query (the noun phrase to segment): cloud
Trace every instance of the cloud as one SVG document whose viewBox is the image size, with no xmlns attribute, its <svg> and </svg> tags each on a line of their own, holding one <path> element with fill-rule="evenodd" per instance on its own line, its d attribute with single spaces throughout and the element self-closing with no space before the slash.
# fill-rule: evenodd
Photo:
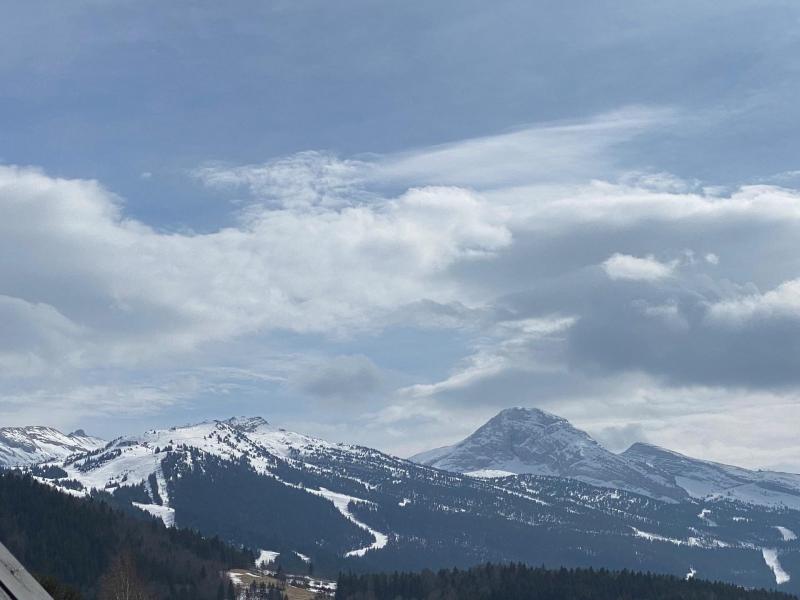
<svg viewBox="0 0 800 600">
<path fill-rule="evenodd" d="M 648 442 L 648 435 L 641 423 L 626 423 L 628 424 L 618 426 L 616 425 L 608 426 L 593 432 L 593 436 L 607 448 L 614 452 L 622 452 L 636 442 Z"/>
<path fill-rule="evenodd" d="M 739 328 L 750 324 L 754 321 L 766 322 L 772 320 L 790 320 L 800 324 L 800 279 L 794 279 L 782 283 L 774 289 L 764 293 L 754 293 L 731 299 L 722 300 L 712 305 L 709 311 L 709 318 L 718 323 Z"/>
<path fill-rule="evenodd" d="M 372 166 L 368 162 L 353 160 L 342 160 L 329 153 L 309 151 L 276 159 L 260 165 L 233 166 L 221 164 L 209 164 L 193 170 L 191 174 L 204 185 L 224 191 L 244 188 L 251 197 L 278 207 L 299 209 L 320 206 L 336 207 L 354 204 L 357 200 L 371 198 L 358 184 L 363 183 Z"/>
<path fill-rule="evenodd" d="M 655 281 L 669 277 L 673 274 L 678 262 L 663 263 L 658 261 L 651 255 L 641 258 L 624 254 L 616 253 L 602 263 L 602 267 L 608 276 L 614 280 Z"/>
<path fill-rule="evenodd" d="M 203 378 L 203 363 L 232 360 L 245 361 L 247 353 L 262 354 L 269 345 L 263 336 L 318 335 L 331 339 L 349 338 L 388 326 L 410 310 L 429 323 L 434 316 L 431 307 L 457 307 L 464 316 L 488 298 L 477 290 L 466 292 L 447 272 L 455 262 L 487 260 L 512 242 L 503 213 L 471 191 L 447 187 L 412 188 L 394 197 L 372 197 L 373 201 L 331 205 L 321 202 L 251 202 L 239 210 L 237 225 L 206 233 L 160 231 L 126 215 L 124 202 L 95 181 L 54 178 L 35 168 L 0 166 L 0 252 L 7 260 L 0 261 L 0 314 L 7 325 L 0 333 L 0 408 L 22 398 L 43 407 L 56 389 L 64 388 L 63 403 L 73 407 L 73 416 L 102 413 L 101 404 L 119 402 L 129 407 L 149 399 L 152 412 L 162 409 L 166 396 L 109 393 L 100 404 L 65 390 L 84 389 L 86 377 L 102 385 L 114 380 L 121 389 L 154 389 L 147 382 L 164 376 L 158 372 L 172 364 Z M 348 377 L 366 390 L 375 385 L 368 369 L 346 373 L 327 372 L 328 380 L 309 378 L 302 390 L 313 395 L 334 395 L 337 384 L 344 395 Z M 250 338 L 252 347 L 235 358 L 224 354 L 223 345 Z M 219 347 L 217 359 L 208 357 L 212 347 Z M 435 318 L 441 325 L 445 314 L 440 310 Z M 334 168 L 328 161 L 320 169 Z"/>
<path fill-rule="evenodd" d="M 17 392 L 5 391 L 0 399 L 0 418 L 4 425 L 17 425 L 46 424 L 67 429 L 89 417 L 128 418 L 138 415 L 152 415 L 169 406 L 182 403 L 192 397 L 194 390 L 173 386 L 161 387 L 145 385 L 133 385 L 117 382 L 108 382 L 104 384 L 49 387 Z"/>
<path fill-rule="evenodd" d="M 623 231 L 636 226 L 652 226 L 657 223 L 667 224 L 689 230 L 702 224 L 712 227 L 748 226 L 754 230 L 764 224 L 775 225 L 782 221 L 794 224 L 800 221 L 800 204 L 797 191 L 768 185 L 748 185 L 723 193 L 716 189 L 685 192 L 665 191 L 618 181 L 594 180 L 588 183 L 545 185 L 533 183 L 521 186 L 501 187 L 483 192 L 487 198 L 515 212 L 515 230 L 560 232 L 587 226 L 613 228 Z"/>
<path fill-rule="evenodd" d="M 0 167 L 0 251 L 15 260 L 0 263 L 7 301 L 38 307 L 22 321 L 59 318 L 61 336 L 79 345 L 83 361 L 127 363 L 155 358 L 158 354 L 193 350 L 198 344 L 266 330 L 332 333 L 367 327 L 384 312 L 425 299 L 444 303 L 463 300 L 445 270 L 456 261 L 486 258 L 512 241 L 501 214 L 474 194 L 457 188 L 419 188 L 374 204 L 332 208 L 248 207 L 239 226 L 205 234 L 159 232 L 124 215 L 120 201 L 94 181 L 53 179 L 35 169 Z"/>
<path fill-rule="evenodd" d="M 721 190 L 658 172 L 617 175 L 612 148 L 658 125 L 661 112 L 628 113 L 579 123 L 541 126 L 395 155 L 343 158 L 324 152 L 303 153 L 252 165 L 205 164 L 191 173 L 195 180 L 232 201 L 230 225 L 203 233 L 161 230 L 131 217 L 122 200 L 95 181 L 56 178 L 34 168 L 0 167 L 0 252 L 14 261 L 0 261 L 0 315 L 13 325 L 0 332 L 1 405 L 19 407 L 24 399 L 48 408 L 59 389 L 75 414 L 105 414 L 115 401 L 155 412 L 174 402 L 251 402 L 291 419 L 293 410 L 315 405 L 317 432 L 348 431 L 358 442 L 416 451 L 427 436 L 457 435 L 505 405 L 533 404 L 576 418 L 616 447 L 638 432 L 655 441 L 677 439 L 677 424 L 668 432 L 657 427 L 659 419 L 685 422 L 711 407 L 722 415 L 726 398 L 785 403 L 800 383 L 796 238 L 800 233 L 800 193 L 766 185 Z M 564 165 L 549 176 L 534 164 L 544 150 Z M 591 179 L 596 153 L 603 154 L 609 179 Z M 345 425 L 357 412 L 364 425 L 356 429 Z M 660 403 L 651 415 L 644 407 L 656 396 Z"/>
<path fill-rule="evenodd" d="M 399 394 L 415 398 L 428 397 L 462 391 L 481 382 L 488 380 L 511 371 L 542 372 L 559 368 L 554 361 L 558 353 L 553 351 L 565 337 L 565 331 L 574 325 L 575 318 L 553 316 L 548 318 L 534 318 L 515 321 L 503 321 L 498 323 L 475 345 L 474 352 L 468 356 L 458 368 L 444 380 L 429 384 L 417 384 L 401 390 Z"/>
<path fill-rule="evenodd" d="M 0 321 L 4 324 L 0 340 L 0 380 L 15 377 L 31 377 L 44 375 L 57 364 L 78 366 L 81 358 L 72 341 L 82 339 L 84 333 L 82 329 L 51 306 L 44 304 L 34 304 L 19 298 L 0 296 Z"/>
<path fill-rule="evenodd" d="M 583 179 L 602 174 L 607 176 L 619 167 L 611 160 L 613 147 L 675 119 L 677 115 L 671 109 L 633 106 L 607 113 L 582 121 L 535 125 L 502 134 L 481 137 L 379 158 L 375 175 L 387 181 L 393 181 L 468 186 L 480 189 L 505 188 L 536 181 L 541 182 Z"/>
<path fill-rule="evenodd" d="M 367 357 L 362 355 L 338 356 L 313 364 L 306 365 L 299 371 L 294 374 L 295 385 L 300 391 L 322 399 L 333 399 L 354 402 L 377 393 L 383 387 L 385 378 L 379 367 Z"/>
</svg>

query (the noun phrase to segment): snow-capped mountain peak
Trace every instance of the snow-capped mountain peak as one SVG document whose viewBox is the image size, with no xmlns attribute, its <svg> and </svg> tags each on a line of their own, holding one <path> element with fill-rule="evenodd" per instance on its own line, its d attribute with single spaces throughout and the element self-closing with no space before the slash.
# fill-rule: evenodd
<svg viewBox="0 0 800 600">
<path fill-rule="evenodd" d="M 47 461 L 63 459 L 73 454 L 95 450 L 105 445 L 105 440 L 88 435 L 82 430 L 78 430 L 70 434 L 65 434 L 55 428 L 44 426 L 27 426 L 25 427 L 6 427 L 0 428 L 0 467 L 9 467 L 24 466 Z"/>
<path fill-rule="evenodd" d="M 235 417 L 228 419 L 146 431 L 142 434 L 117 438 L 98 451 L 71 458 L 62 465 L 69 477 L 81 483 L 85 491 L 135 485 L 147 481 L 151 475 L 159 476 L 162 462 L 169 452 L 181 448 L 193 449 L 203 454 L 227 461 L 238 461 L 244 459 L 259 473 L 267 473 L 276 466 L 276 461 L 286 460 L 302 462 L 305 458 L 326 449 L 334 449 L 340 452 L 354 451 L 354 447 L 332 444 L 322 440 L 273 426 L 261 417 Z M 164 496 L 164 490 L 159 490 L 157 495 Z"/>
<path fill-rule="evenodd" d="M 497 473 L 502 472 L 517 474 L 525 473 L 573 478 L 593 484 L 624 489 L 657 497 L 675 499 L 685 495 L 681 489 L 657 475 L 653 476 L 603 447 L 583 431 L 576 428 L 566 419 L 536 408 L 517 407 L 503 410 L 461 442 L 449 447 L 441 448 L 416 455 L 411 460 L 433 467 L 469 474 Z"/>
<path fill-rule="evenodd" d="M 584 445 L 588 436 L 573 428 L 566 420 L 553 414 L 537 408 L 513 407 L 501 411 L 464 440 L 454 445 L 438 448 L 412 456 L 411 461 L 448 470 L 467 472 L 488 470 L 505 471 L 512 473 L 530 473 L 531 464 L 526 455 L 530 453 L 537 441 L 551 434 L 555 434 L 563 438 L 569 437 L 580 447 Z M 537 461 L 538 468 L 535 472 L 539 474 L 551 474 L 545 464 Z"/>
<path fill-rule="evenodd" d="M 539 409 L 517 407 L 503 410 L 478 429 L 466 439 L 455 446 L 448 456 L 439 458 L 432 466 L 464 472 L 493 469 L 515 473 L 533 473 L 547 475 L 559 475 L 564 467 L 594 452 L 604 453 L 603 449 L 586 434 L 576 429 L 565 419 Z"/>
<path fill-rule="evenodd" d="M 454 445 L 415 455 L 411 460 L 442 469 L 464 472 L 487 470 L 507 471 L 513 473 L 532 473 L 546 475 L 560 475 L 566 466 L 593 453 L 607 453 L 584 432 L 576 429 L 565 419 L 539 409 L 516 407 L 502 410 L 464 440 Z"/>
<path fill-rule="evenodd" d="M 114 503 L 129 503 L 172 525 L 190 527 L 256 548 L 269 548 L 280 554 L 300 553 L 314 560 L 356 561 L 369 554 L 372 561 L 397 556 L 419 557 L 429 546 L 472 559 L 478 551 L 539 563 L 546 555 L 573 557 L 578 542 L 595 565 L 617 560 L 620 550 L 633 557 L 645 552 L 654 566 L 675 564 L 676 553 L 693 561 L 701 560 L 736 581 L 754 583 L 740 576 L 742 563 L 766 585 L 771 573 L 763 561 L 769 556 L 775 565 L 779 554 L 790 551 L 800 527 L 800 513 L 733 502 L 689 498 L 683 488 L 687 481 L 723 467 L 643 444 L 622 455 L 613 454 L 564 419 L 537 409 L 516 408 L 502 411 L 461 443 L 438 451 L 434 461 L 461 461 L 470 474 L 472 458 L 491 476 L 519 468 L 521 475 L 490 480 L 429 468 L 364 447 L 332 443 L 280 428 L 259 417 L 243 417 L 147 431 L 139 435 L 119 437 L 101 448 L 30 468 L 31 475 L 68 494 L 87 495 L 94 489 L 105 492 Z M 531 545 L 529 533 L 548 542 Z M 487 524 L 502 535 L 486 536 Z M 753 548 L 767 548 L 764 559 Z M 489 461 L 496 454 L 505 462 Z"/>
</svg>

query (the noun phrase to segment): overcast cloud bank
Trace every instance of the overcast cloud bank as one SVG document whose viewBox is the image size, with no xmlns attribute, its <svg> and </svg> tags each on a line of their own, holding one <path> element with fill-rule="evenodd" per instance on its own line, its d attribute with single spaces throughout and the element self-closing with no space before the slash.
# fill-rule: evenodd
<svg viewBox="0 0 800 600">
<path fill-rule="evenodd" d="M 732 417 L 748 414 L 755 402 L 793 417 L 800 364 L 800 287 L 796 281 L 798 254 L 786 251 L 800 235 L 800 193 L 768 185 L 742 187 L 725 194 L 678 185 L 674 177 L 622 174 L 613 181 L 580 180 L 595 155 L 650 128 L 663 127 L 663 111 L 634 110 L 635 119 L 601 115 L 584 125 L 545 126 L 432 150 L 353 161 L 322 153 L 307 153 L 251 166 L 204 165 L 191 173 L 201 184 L 230 195 L 238 224 L 209 233 L 160 231 L 126 215 L 124 201 L 96 181 L 56 179 L 35 168 L 0 166 L 0 237 L 3 321 L 12 324 L 0 337 L 5 422 L 29 421 L 32 413 L 20 407 L 52 403 L 54 418 L 73 424 L 85 416 L 129 411 L 153 414 L 231 381 L 231 371 L 208 369 L 223 355 L 242 382 L 268 381 L 280 394 L 307 397 L 323 422 L 331 414 L 368 409 L 363 441 L 384 427 L 407 440 L 389 448 L 405 452 L 426 443 L 427 435 L 458 436 L 479 416 L 512 404 L 539 405 L 564 414 L 618 445 L 637 436 L 723 460 Z M 462 338 L 468 351 L 437 378 L 358 352 L 335 352 L 336 344 L 355 348 L 397 326 Z M 570 150 L 556 180 L 544 179 L 535 168 L 525 180 L 523 164 L 544 141 L 551 152 L 562 142 L 571 149 L 575 130 L 589 141 L 578 160 Z M 280 335 L 327 338 L 334 351 L 314 351 L 303 360 L 281 348 Z M 470 167 L 479 161 L 488 174 L 511 153 L 523 155 L 506 182 L 474 174 Z M 773 453 L 737 458 L 746 463 L 792 464 L 796 442 L 788 441 Z M 712 433 L 695 444 L 685 436 L 686 422 L 703 415 Z M 452 184 L 459 170 L 479 186 Z M 399 192 L 388 196 L 384 190 L 397 186 L 399 172 L 407 179 Z M 445 154 L 440 175 L 427 158 Z M 270 357 L 253 370 L 252 361 L 267 349 Z M 460 413 L 465 425 L 445 428 Z M 86 384 L 112 376 L 116 384 Z M 180 367 L 171 378 L 165 366 Z"/>
</svg>

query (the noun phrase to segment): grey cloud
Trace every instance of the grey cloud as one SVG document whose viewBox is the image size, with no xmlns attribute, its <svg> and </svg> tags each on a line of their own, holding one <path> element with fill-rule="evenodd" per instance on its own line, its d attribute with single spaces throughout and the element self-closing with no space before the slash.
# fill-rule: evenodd
<svg viewBox="0 0 800 600">
<path fill-rule="evenodd" d="M 564 355 L 571 369 L 592 376 L 605 376 L 641 371 L 672 385 L 696 384 L 753 387 L 780 387 L 800 382 L 800 314 L 765 316 L 733 324 L 711 318 L 710 307 L 736 292 L 736 286 L 718 287 L 704 278 L 685 278 L 671 285 L 661 285 L 650 282 L 610 281 L 592 271 L 506 298 L 504 302 L 520 315 L 547 314 L 557 309 L 578 316 L 574 325 L 565 332 Z"/>
<path fill-rule="evenodd" d="M 621 372 L 638 369 L 660 378 L 673 385 L 698 383 L 712 385 L 763 387 L 784 386 L 800 382 L 800 318 L 762 319 L 737 329 L 708 321 L 707 300 L 688 293 L 677 300 L 672 294 L 664 296 L 664 301 L 673 301 L 681 326 L 675 326 L 673 319 L 636 310 L 623 293 L 616 297 L 617 305 L 611 303 L 596 307 L 586 314 L 570 333 L 568 344 L 571 364 L 575 368 L 590 371 L 596 369 L 602 372 Z"/>
<path fill-rule="evenodd" d="M 727 197 L 723 192 L 752 181 L 798 182 L 797 3 L 759 0 L 585 3 L 578 12 L 570 3 L 460 0 L 392 3 L 283 1 L 241 5 L 200 0 L 192 10 L 152 0 L 121 2 L 47 0 L 45 10 L 19 2 L 0 23 L 0 65 L 7 102 L 0 154 L 8 161 L 41 164 L 48 174 L 96 178 L 128 199 L 126 204 L 95 182 L 1 169 L 8 184 L 0 199 L 0 290 L 13 304 L 0 302 L 0 371 L 46 386 L 31 374 L 57 372 L 67 358 L 80 365 L 43 395 L 16 393 L 14 403 L 38 403 L 42 415 L 62 398 L 64 413 L 133 402 L 103 386 L 145 389 L 158 370 L 179 366 L 194 373 L 203 363 L 245 368 L 258 352 L 311 354 L 315 361 L 276 368 L 279 380 L 252 384 L 247 394 L 298 413 L 307 396 L 330 400 L 368 394 L 376 407 L 417 401 L 421 415 L 437 409 L 469 419 L 509 404 L 537 404 L 592 423 L 613 401 L 625 406 L 613 418 L 640 420 L 653 440 L 671 441 L 644 419 L 674 419 L 739 401 L 796 404 L 798 325 L 792 310 L 736 308 L 799 276 L 797 198 L 790 194 L 777 210 L 773 192 Z M 610 281 L 599 265 L 616 254 L 678 262 L 670 277 L 648 282 Z M 526 338 L 509 325 L 532 318 L 574 318 L 572 326 L 546 338 Z M 399 350 L 381 336 L 387 327 L 422 329 L 443 343 L 418 343 L 412 334 Z M 379 368 L 390 354 L 405 356 L 399 384 Z M 432 385 L 433 396 L 396 398 L 390 388 Z M 395 440 L 438 433 L 414 425 L 394 431 Z M 199 164 L 212 192 L 180 176 Z M 230 201 L 243 194 L 250 209 L 232 211 L 215 193 Z M 439 188 L 403 193 L 425 183 L 472 187 L 471 191 Z M 69 393 L 76 381 L 98 383 L 92 392 Z M 286 350 L 284 328 L 305 339 Z M 243 337 L 253 344 L 238 355 L 227 351 Z M 640 204 L 606 201 L 650 193 Z M 340 401 L 335 412 L 320 410 L 320 420 L 345 414 Z M 242 402 L 241 386 L 219 404 Z M 714 317 L 720 301 L 736 319 Z M 720 261 L 687 260 L 686 249 Z M 686 438 L 709 425 L 698 416 Z M 138 392 L 145 407 L 162 399 Z M 383 445 L 387 428 L 378 428 L 373 439 Z M 116 381 L 102 369 L 126 371 Z"/>
<path fill-rule="evenodd" d="M 778 301 L 767 294 L 763 303 L 787 304 L 799 288 L 781 285 L 800 274 L 800 257 L 794 249 L 800 236 L 797 192 L 773 189 L 761 189 L 706 200 L 702 196 L 641 190 L 633 193 L 655 201 L 648 211 L 634 205 L 640 216 L 619 221 L 615 210 L 595 213 L 591 197 L 569 207 L 570 212 L 528 225 L 517 223 L 512 227 L 515 242 L 489 263 L 464 263 L 451 267 L 463 281 L 497 291 L 516 290 L 495 299 L 495 314 L 510 314 L 519 319 L 557 314 L 576 317 L 576 322 L 564 335 L 563 355 L 570 370 L 592 377 L 605 377 L 640 371 L 673 386 L 696 384 L 752 388 L 789 386 L 800 382 L 800 354 L 797 346 L 800 311 L 763 309 L 744 320 L 721 319 L 713 306 L 755 298 L 773 289 L 781 290 Z M 670 274 L 647 281 L 610 280 L 602 268 L 609 256 L 651 257 L 665 267 L 658 274 Z M 545 189 L 528 189 L 523 197 L 529 205 L 551 201 L 554 194 L 570 195 L 571 191 Z M 609 186 L 595 197 L 600 200 L 632 194 L 626 186 Z M 718 260 L 702 258 L 712 253 Z M 581 211 L 592 216 L 582 220 Z"/>
<path fill-rule="evenodd" d="M 374 394 L 384 386 L 385 378 L 378 366 L 365 356 L 356 355 L 352 356 L 340 356 L 304 366 L 292 375 L 290 384 L 305 393 L 324 399 L 356 400 L 368 397 Z"/>
</svg>

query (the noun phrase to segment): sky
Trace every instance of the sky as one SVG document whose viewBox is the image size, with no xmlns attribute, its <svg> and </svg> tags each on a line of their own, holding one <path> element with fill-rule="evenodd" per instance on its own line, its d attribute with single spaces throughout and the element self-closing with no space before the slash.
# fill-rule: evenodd
<svg viewBox="0 0 800 600">
<path fill-rule="evenodd" d="M 796 1 L 473 1 L 261 0 L 162 2 L 147 0 L 34 0 L 0 7 L 0 425 L 44 424 L 109 437 L 159 427 L 245 414 L 326 439 L 364 444 L 404 456 L 459 440 L 504 407 L 536 406 L 567 418 L 616 452 L 642 440 L 699 457 L 746 466 L 800 471 L 800 6 Z"/>
</svg>

